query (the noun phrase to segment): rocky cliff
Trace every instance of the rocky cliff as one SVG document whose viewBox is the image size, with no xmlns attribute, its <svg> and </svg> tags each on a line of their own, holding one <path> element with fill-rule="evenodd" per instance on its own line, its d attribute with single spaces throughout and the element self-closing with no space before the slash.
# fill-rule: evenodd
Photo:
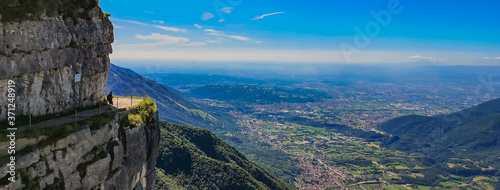
<svg viewBox="0 0 500 190">
<path fill-rule="evenodd" d="M 6 119 L 7 87 L 8 80 L 14 80 L 16 84 L 16 115 L 25 115 L 29 114 L 40 115 L 59 112 L 76 107 L 95 105 L 99 101 L 104 101 L 103 90 L 106 84 L 110 64 L 109 55 L 112 51 L 111 44 L 114 40 L 113 33 L 113 26 L 109 19 L 104 18 L 102 10 L 95 1 L 76 1 L 72 0 L 63 4 L 48 5 L 59 1 L 40 3 L 35 3 L 28 1 L 21 1 L 17 3 L 5 3 L 10 1 L 0 2 L 0 61 L 0 100 L 2 107 L 0 107 L 0 120 Z M 75 74 L 81 74 L 81 82 L 75 82 Z"/>
<path fill-rule="evenodd" d="M 160 133 L 158 125 L 158 113 L 153 111 L 148 120 L 139 126 L 130 127 L 126 121 L 128 116 L 138 110 L 132 109 L 124 112 L 113 113 L 112 119 L 102 126 L 96 125 L 88 125 L 78 126 L 76 130 L 68 135 L 52 142 L 46 143 L 54 138 L 46 137 L 39 138 L 38 142 L 27 151 L 19 151 L 24 153 L 18 153 L 15 162 L 15 182 L 8 181 L 9 174 L 8 170 L 9 166 L 7 161 L 0 169 L 0 189 L 104 189 L 109 190 L 146 189 L 154 189 L 156 159 L 158 154 Z M 16 142 L 27 141 L 30 139 L 17 139 Z M 1 142 L 0 145 L 10 142 Z"/>
<path fill-rule="evenodd" d="M 114 40 L 113 33 L 113 26 L 99 6 L 97 0 L 8 0 L 0 2 L 0 106 L 0 121 L 4 122 L 7 115 L 8 80 L 15 81 L 16 108 L 14 112 L 18 120 L 25 117 L 18 116 L 31 114 L 50 120 L 65 120 L 57 116 L 66 114 L 74 108 L 87 109 L 86 106 L 92 106 L 105 99 L 103 92 L 107 81 L 110 64 L 109 55 L 112 51 L 111 44 Z M 156 106 L 149 98 L 134 108 L 109 111 L 103 114 L 98 110 L 99 115 L 85 118 L 77 123 L 65 121 L 57 126 L 47 126 L 33 129 L 21 126 L 15 133 L 15 139 L 8 137 L 13 132 L 5 130 L 4 125 L 0 130 L 0 189 L 114 189 L 119 190 L 134 189 L 154 189 L 155 167 L 159 141 L 158 114 Z M 15 153 L 10 154 L 11 146 L 15 146 Z M 81 76 L 81 80 L 75 81 L 77 75 Z"/>
</svg>

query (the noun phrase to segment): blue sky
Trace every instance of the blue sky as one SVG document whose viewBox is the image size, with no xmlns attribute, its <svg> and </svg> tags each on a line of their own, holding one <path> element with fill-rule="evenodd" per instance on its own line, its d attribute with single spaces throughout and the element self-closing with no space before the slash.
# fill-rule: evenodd
<svg viewBox="0 0 500 190">
<path fill-rule="evenodd" d="M 190 0 L 167 1 L 163 0 L 137 1 L 124 0 L 101 0 L 100 4 L 105 12 L 112 13 L 111 19 L 115 26 L 115 40 L 112 61 L 131 60 L 164 60 L 166 63 L 180 61 L 213 62 L 254 62 L 277 63 L 388 63 L 392 64 L 419 63 L 430 63 L 442 65 L 500 65 L 500 6 L 500 2 L 494 0 L 484 1 L 377 0 L 354 1 L 324 0 L 309 1 L 303 0 L 274 1 L 252 0 Z"/>
</svg>

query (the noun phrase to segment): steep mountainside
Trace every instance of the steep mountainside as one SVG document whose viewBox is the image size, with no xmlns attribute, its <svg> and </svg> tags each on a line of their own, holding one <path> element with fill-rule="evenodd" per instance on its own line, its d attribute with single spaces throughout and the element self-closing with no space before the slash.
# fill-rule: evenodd
<svg viewBox="0 0 500 190">
<path fill-rule="evenodd" d="M 113 91 L 114 95 L 127 96 L 144 96 L 144 92 L 150 97 L 156 100 L 160 114 L 160 119 L 175 123 L 185 125 L 208 128 L 213 127 L 214 123 L 219 122 L 214 117 L 199 109 L 198 106 L 193 104 L 181 96 L 172 89 L 166 87 L 154 81 L 148 79 L 140 75 L 129 69 L 124 68 L 111 64 L 109 77 L 107 82 L 106 93 Z"/>
<path fill-rule="evenodd" d="M 157 179 L 157 187 L 163 189 L 269 189 L 293 189 L 292 187 L 282 182 L 277 178 L 271 174 L 247 159 L 245 156 L 207 130 L 174 124 L 166 122 L 160 122 L 161 130 L 160 152 L 157 161 L 158 172 Z"/>
<path fill-rule="evenodd" d="M 480 163 L 485 167 L 492 166 L 497 170 L 487 170 L 476 167 L 476 172 L 466 171 L 472 174 L 477 173 L 500 174 L 500 99 L 495 99 L 467 109 L 451 114 L 432 117 L 418 116 L 406 116 L 393 119 L 379 126 L 384 131 L 393 136 L 384 141 L 384 145 L 393 148 L 406 151 L 422 153 L 437 163 L 450 162 L 451 158 L 471 159 Z"/>
</svg>

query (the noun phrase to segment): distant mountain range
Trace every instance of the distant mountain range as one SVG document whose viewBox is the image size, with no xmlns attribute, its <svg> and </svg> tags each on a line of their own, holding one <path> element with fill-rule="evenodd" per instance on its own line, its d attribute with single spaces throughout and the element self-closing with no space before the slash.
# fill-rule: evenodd
<svg viewBox="0 0 500 190">
<path fill-rule="evenodd" d="M 500 175 L 500 99 L 495 99 L 461 111 L 445 115 L 440 115 L 432 117 L 418 116 L 414 115 L 399 117 L 380 125 L 379 128 L 392 136 L 382 142 L 387 147 L 410 152 L 421 153 L 429 157 L 428 164 L 442 164 L 444 168 L 451 168 L 444 163 L 458 162 L 456 160 L 469 160 L 462 163 L 464 167 L 453 167 L 452 173 L 467 175 L 486 174 Z M 495 169 L 487 169 L 492 165 Z"/>
</svg>

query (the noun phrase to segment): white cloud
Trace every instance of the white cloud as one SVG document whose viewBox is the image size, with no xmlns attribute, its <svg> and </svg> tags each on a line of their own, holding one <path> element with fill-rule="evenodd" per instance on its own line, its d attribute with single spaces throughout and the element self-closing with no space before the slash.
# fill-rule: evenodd
<svg viewBox="0 0 500 190">
<path fill-rule="evenodd" d="M 126 22 L 143 26 L 146 26 L 158 28 L 166 31 L 179 32 L 185 33 L 188 30 L 184 29 L 175 27 L 171 27 L 158 25 L 153 25 L 145 23 L 132 20 L 117 19 L 113 19 L 116 20 Z M 155 22 L 154 20 L 153 22 Z M 158 20 L 157 22 L 159 22 Z M 163 22 L 162 20 L 161 22 Z"/>
<path fill-rule="evenodd" d="M 142 11 L 149 14 L 156 14 L 154 12 L 148 11 Z"/>
<path fill-rule="evenodd" d="M 225 22 L 225 19 L 220 19 L 218 22 L 220 23 Z"/>
<path fill-rule="evenodd" d="M 193 49 L 164 48 L 148 48 L 129 45 L 125 46 L 121 45 L 116 46 L 116 51 L 112 55 L 112 59 L 129 59 L 152 60 L 172 60 L 210 62 L 214 61 L 227 62 L 250 62 L 277 63 L 329 63 L 344 59 L 340 51 L 335 52 L 329 51 L 322 51 L 318 52 L 314 51 L 289 50 L 255 49 L 236 49 L 232 48 L 210 49 L 200 49 L 197 47 L 188 47 Z"/>
<path fill-rule="evenodd" d="M 218 39 L 212 40 L 206 40 L 206 42 L 211 43 L 222 43 L 223 39 L 224 38 L 218 37 L 216 38 Z"/>
<path fill-rule="evenodd" d="M 264 17 L 278 14 L 282 14 L 285 12 L 273 12 L 275 13 L 271 13 L 255 17 L 250 20 L 257 20 L 265 18 Z"/>
<path fill-rule="evenodd" d="M 135 46 L 141 46 L 137 48 L 139 49 L 143 49 L 152 48 L 157 49 L 161 46 L 166 45 L 191 46 L 190 47 L 200 46 L 204 46 L 207 44 L 204 42 L 191 42 L 189 38 L 172 36 L 165 34 L 153 33 L 149 35 L 136 35 L 135 37 L 139 39 L 146 40 L 155 40 L 158 42 L 152 43 L 135 44 Z"/>
<path fill-rule="evenodd" d="M 446 61 L 449 59 L 444 59 L 433 57 L 427 57 L 419 55 L 416 55 L 412 56 L 407 57 L 412 60 L 423 60 L 432 61 L 436 61 L 441 62 Z"/>
<path fill-rule="evenodd" d="M 121 29 L 119 28 L 124 28 L 122 26 L 114 24 L 114 26 L 113 24 L 114 28 Z"/>
<path fill-rule="evenodd" d="M 203 46 L 208 45 L 204 42 L 192 42 L 190 43 L 180 44 L 180 46 L 191 46 L 189 47 Z"/>
<path fill-rule="evenodd" d="M 234 8 L 232 7 L 225 7 L 219 10 L 227 14 L 230 14 Z"/>
<path fill-rule="evenodd" d="M 130 23 L 144 26 L 148 26 L 148 24 L 136 21 L 130 20 L 114 19 L 117 20 L 118 20 Z"/>
<path fill-rule="evenodd" d="M 164 23 L 164 21 L 158 20 L 160 21 L 154 20 L 152 21 L 155 23 L 165 24 Z"/>
<path fill-rule="evenodd" d="M 208 35 L 224 37 L 237 40 L 244 41 L 253 41 L 250 38 L 242 36 L 234 35 L 228 35 L 221 31 L 219 31 L 212 29 L 206 29 L 203 31 L 207 32 L 206 34 Z"/>
<path fill-rule="evenodd" d="M 170 27 L 158 25 L 152 25 L 155 27 L 166 31 L 179 32 L 185 33 L 188 30 L 179 28 L 174 27 Z"/>
<path fill-rule="evenodd" d="M 182 37 L 177 37 L 164 34 L 153 33 L 150 35 L 136 35 L 135 37 L 139 39 L 148 40 L 155 40 L 160 41 L 159 44 L 180 44 L 180 43 L 184 44 L 189 42 L 190 41 L 188 38 Z"/>
<path fill-rule="evenodd" d="M 203 27 L 198 24 L 195 24 L 193 25 L 199 29 L 202 29 Z"/>
<path fill-rule="evenodd" d="M 207 35 L 219 36 L 223 36 L 225 35 L 224 32 L 220 31 L 218 31 L 211 29 L 206 29 L 203 31 L 208 32 Z"/>
<path fill-rule="evenodd" d="M 500 57 L 495 57 L 497 58 L 493 57 L 489 58 L 491 57 L 485 57 L 483 58 L 487 60 L 491 59 L 496 60 L 500 60 Z"/>
<path fill-rule="evenodd" d="M 225 37 L 227 37 L 233 39 L 244 41 L 251 41 L 251 39 L 247 37 L 234 35 L 229 35 Z"/>
<path fill-rule="evenodd" d="M 203 12 L 202 15 L 201 19 L 205 21 L 215 17 L 214 14 L 207 12 Z"/>
<path fill-rule="evenodd" d="M 259 43 L 257 44 L 263 43 L 263 41 L 255 41 L 255 43 Z"/>
</svg>

